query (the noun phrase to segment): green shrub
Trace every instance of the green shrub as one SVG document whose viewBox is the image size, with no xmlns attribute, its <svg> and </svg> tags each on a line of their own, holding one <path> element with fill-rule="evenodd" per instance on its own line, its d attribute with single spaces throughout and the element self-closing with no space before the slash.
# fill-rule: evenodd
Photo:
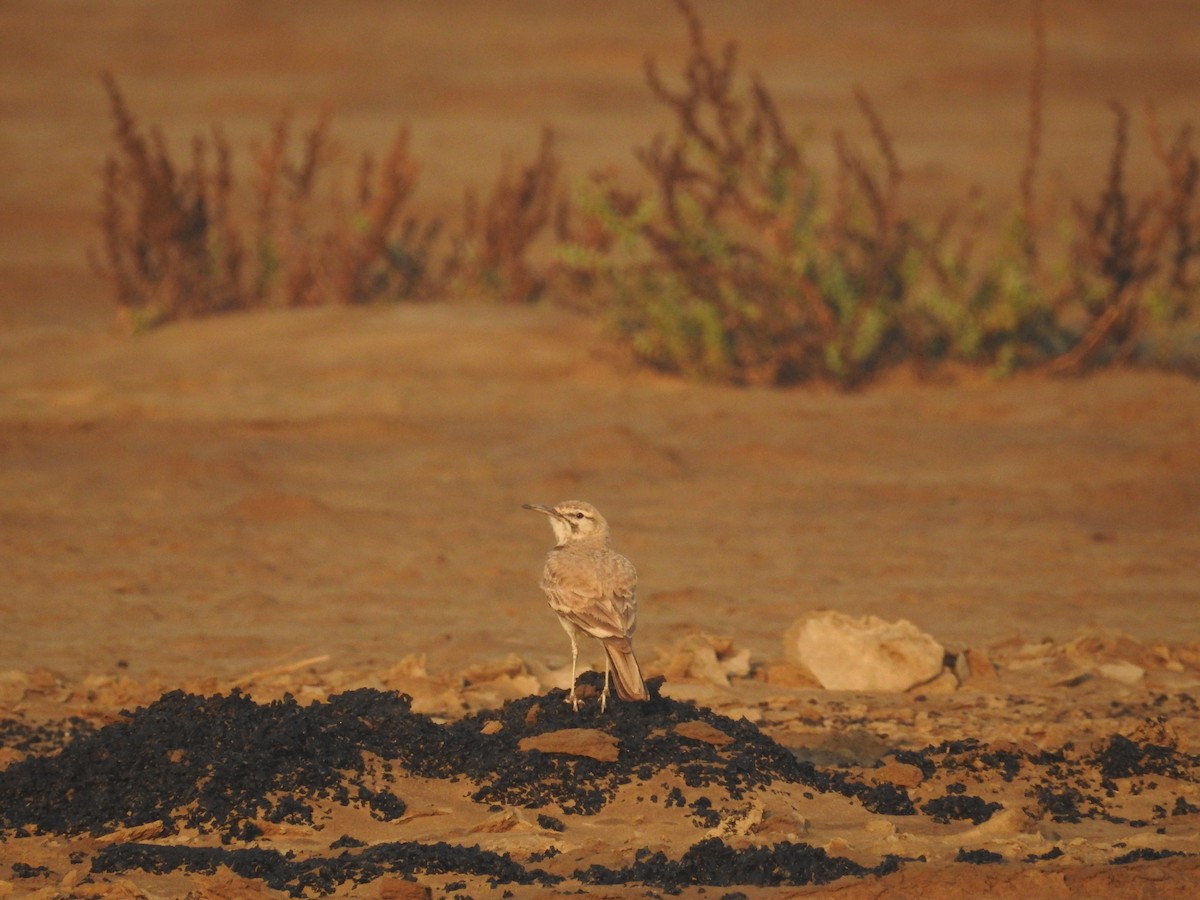
<svg viewBox="0 0 1200 900">
<path fill-rule="evenodd" d="M 648 196 L 622 189 L 609 179 L 597 179 L 584 191 L 577 210 L 587 224 L 560 253 L 640 360 L 667 371 L 736 383 L 788 383 L 817 377 L 853 386 L 902 361 L 927 366 L 950 360 L 1004 371 L 1037 366 L 1064 373 L 1127 355 L 1142 335 L 1150 312 L 1179 320 L 1195 310 L 1200 223 L 1197 200 L 1197 157 L 1186 129 L 1166 148 L 1151 115 L 1147 131 L 1168 175 L 1163 185 L 1140 199 L 1130 196 L 1123 179 L 1128 146 L 1128 115 L 1116 103 L 1117 127 L 1107 182 L 1095 202 L 1075 201 L 1068 223 L 1073 235 L 1048 263 L 1040 236 L 1035 186 L 1040 146 L 1044 35 L 1039 8 L 1034 20 L 1035 63 L 1030 95 L 1030 137 L 1020 183 L 1022 200 L 1009 228 L 982 259 L 977 251 L 989 224 L 979 213 L 964 222 L 952 209 L 930 224 L 909 213 L 901 200 L 902 172 L 892 140 L 863 90 L 855 97 L 871 133 L 870 156 L 835 134 L 836 170 L 826 186 L 805 163 L 800 140 L 787 129 L 767 88 L 756 76 L 739 91 L 733 42 L 716 53 L 707 46 L 699 18 L 688 0 L 675 0 L 688 25 L 690 49 L 679 90 L 668 88 L 650 59 L 645 72 L 652 94 L 675 114 L 676 128 L 636 153 L 655 185 Z"/>
</svg>

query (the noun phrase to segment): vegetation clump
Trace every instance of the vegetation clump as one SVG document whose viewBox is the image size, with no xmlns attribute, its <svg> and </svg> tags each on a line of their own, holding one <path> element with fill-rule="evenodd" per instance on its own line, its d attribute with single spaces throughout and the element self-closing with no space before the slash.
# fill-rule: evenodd
<svg viewBox="0 0 1200 900">
<path fill-rule="evenodd" d="M 835 132 L 833 172 L 826 178 L 809 166 L 800 134 L 786 123 L 768 86 L 757 76 L 739 80 L 736 43 L 712 49 L 691 0 L 674 0 L 686 23 L 690 45 L 680 84 L 672 86 L 651 57 L 644 73 L 650 94 L 670 111 L 675 127 L 635 151 L 651 187 L 637 189 L 600 174 L 568 197 L 552 130 L 545 130 L 536 157 L 523 168 L 507 161 L 489 193 L 467 189 L 457 230 L 407 211 L 419 175 L 403 128 L 380 161 L 363 156 L 350 202 L 317 202 L 316 181 L 334 159 L 325 116 L 304 137 L 294 159 L 287 116 L 254 158 L 256 176 L 248 197 L 236 189 L 231 149 L 220 130 L 194 140 L 189 164 L 173 160 L 159 131 L 141 132 L 113 78 L 104 78 L 113 111 L 117 149 L 105 168 L 103 198 L 104 251 L 95 260 L 133 326 L 247 308 L 479 295 L 517 303 L 544 298 L 600 315 L 639 362 L 684 376 L 740 384 L 788 384 L 812 380 L 857 386 L 898 365 L 965 364 L 1002 372 L 1031 367 L 1065 375 L 1140 356 L 1152 325 L 1195 319 L 1200 273 L 1200 158 L 1189 126 L 1166 136 L 1151 105 L 1145 110 L 1146 134 L 1161 173 L 1157 186 L 1139 193 L 1128 184 L 1132 115 L 1113 100 L 1114 138 L 1104 181 L 1094 198 L 1075 198 L 1065 212 L 1044 208 L 1036 192 L 1044 122 L 1045 30 L 1040 3 L 1034 5 L 1028 141 L 1007 229 L 982 214 L 976 194 L 930 218 L 905 203 L 903 165 L 883 118 L 863 89 L 853 92 L 870 138 L 865 148 Z"/>
<path fill-rule="evenodd" d="M 863 89 L 854 94 L 871 136 L 866 151 L 835 133 L 835 172 L 827 185 L 805 161 L 801 139 L 786 126 L 766 85 L 755 75 L 739 92 L 734 42 L 714 52 L 690 0 L 675 0 L 689 25 L 690 49 L 679 90 L 668 87 L 653 60 L 647 60 L 647 82 L 653 95 L 673 113 L 676 129 L 637 152 L 655 187 L 648 193 L 634 193 L 605 180 L 594 181 L 581 206 L 596 223 L 591 239 L 567 248 L 566 259 L 591 272 L 622 337 L 642 361 L 669 371 L 728 382 L 782 384 L 817 378 L 854 386 L 897 364 L 967 363 L 1003 371 L 1032 366 L 1067 374 L 1132 355 L 1151 320 L 1180 320 L 1195 311 L 1198 280 L 1200 208 L 1196 193 L 1200 162 L 1188 127 L 1167 142 L 1150 107 L 1146 129 L 1165 176 L 1157 189 L 1136 197 L 1126 183 L 1130 114 L 1114 101 L 1116 128 L 1107 178 L 1096 200 L 1077 199 L 1062 226 L 1068 237 L 1052 250 L 1046 247 L 1036 189 L 1043 123 L 1044 29 L 1039 7 L 1035 7 L 1028 146 L 1020 180 L 1020 203 L 1003 238 L 987 240 L 991 226 L 982 214 L 963 216 L 964 203 L 927 222 L 904 204 L 901 160 L 882 118 Z"/>
</svg>

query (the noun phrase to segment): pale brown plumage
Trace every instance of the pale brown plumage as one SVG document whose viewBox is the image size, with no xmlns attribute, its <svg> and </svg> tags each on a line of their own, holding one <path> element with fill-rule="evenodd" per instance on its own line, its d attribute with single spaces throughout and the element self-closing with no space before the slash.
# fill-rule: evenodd
<svg viewBox="0 0 1200 900">
<path fill-rule="evenodd" d="M 568 701 L 576 710 L 580 704 L 574 692 L 578 650 L 577 635 L 583 633 L 598 639 L 606 651 L 605 687 L 601 695 L 601 711 L 606 707 L 610 669 L 618 697 L 630 701 L 643 701 L 649 698 L 632 646 L 631 638 L 636 627 L 636 571 L 629 560 L 611 548 L 607 522 L 593 506 L 581 501 L 567 501 L 551 507 L 525 503 L 525 508 L 541 511 L 548 516 L 558 542 L 548 554 L 540 584 L 572 642 L 572 686 Z"/>
</svg>

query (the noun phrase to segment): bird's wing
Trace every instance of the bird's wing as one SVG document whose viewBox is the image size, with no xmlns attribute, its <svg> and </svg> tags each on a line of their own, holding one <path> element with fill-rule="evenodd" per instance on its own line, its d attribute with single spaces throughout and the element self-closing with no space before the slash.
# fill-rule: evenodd
<svg viewBox="0 0 1200 900">
<path fill-rule="evenodd" d="M 636 573 L 631 563 L 619 554 L 612 553 L 596 557 L 579 558 L 564 554 L 552 554 L 546 564 L 542 584 L 552 608 L 562 617 L 591 636 L 598 638 L 629 637 L 636 624 Z"/>
<path fill-rule="evenodd" d="M 621 618 L 626 636 L 631 636 L 636 628 L 636 592 L 637 576 L 635 568 L 629 560 L 620 554 L 613 552 L 610 557 L 612 583 L 611 581 L 613 602 Z"/>
</svg>

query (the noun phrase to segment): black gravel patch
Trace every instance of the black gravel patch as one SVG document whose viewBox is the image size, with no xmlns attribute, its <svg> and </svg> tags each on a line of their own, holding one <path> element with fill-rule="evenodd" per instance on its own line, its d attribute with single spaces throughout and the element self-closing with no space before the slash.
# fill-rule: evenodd
<svg viewBox="0 0 1200 900">
<path fill-rule="evenodd" d="M 602 715 L 592 703 L 576 714 L 566 705 L 564 691 L 513 701 L 501 708 L 442 725 L 411 711 L 411 699 L 401 694 L 364 689 L 331 696 L 328 701 L 302 706 L 290 697 L 260 705 L 241 693 L 206 698 L 175 691 L 101 729 L 68 742 L 56 755 L 29 757 L 0 772 L 0 826 L 15 829 L 30 827 L 61 834 L 102 833 L 121 827 L 161 822 L 167 834 L 186 826 L 242 842 L 258 836 L 256 820 L 312 825 L 313 801 L 323 798 L 367 807 L 380 820 L 394 820 L 406 812 L 402 797 L 373 787 L 378 766 L 399 768 L 419 777 L 466 779 L 476 786 L 471 798 L 483 804 L 515 805 L 535 809 L 556 804 L 566 816 L 598 813 L 624 783 L 647 780 L 668 767 L 691 789 L 719 789 L 734 799 L 777 780 L 857 797 L 871 811 L 900 815 L 916 813 L 904 787 L 868 784 L 844 771 L 822 769 L 801 761 L 746 720 L 735 721 L 694 705 L 655 696 L 644 704 L 615 703 Z M 619 759 L 607 763 L 588 757 L 520 750 L 521 739 L 560 729 L 590 727 L 609 733 L 619 742 Z M 704 721 L 733 739 L 721 746 L 678 734 L 674 725 Z M 680 807 L 696 802 L 681 795 L 676 800 Z"/>
<path fill-rule="evenodd" d="M 960 848 L 955 858 L 955 862 L 966 863 L 974 865 L 998 864 L 1004 862 L 1004 857 L 998 853 L 984 849 L 967 850 Z"/>
<path fill-rule="evenodd" d="M 15 878 L 23 879 L 42 878 L 49 877 L 51 873 L 50 869 L 45 866 L 35 866 L 20 862 L 14 862 L 11 866 L 12 873 Z"/>
<path fill-rule="evenodd" d="M 367 845 L 346 834 L 316 856 L 244 846 L 262 835 L 262 823 L 296 823 L 320 829 L 316 811 L 333 803 L 356 806 L 384 822 L 406 814 L 405 799 L 392 789 L 401 774 L 463 782 L 472 800 L 498 811 L 512 805 L 536 811 L 538 825 L 549 832 L 569 831 L 570 816 L 597 815 L 625 784 L 643 784 L 645 799 L 690 819 L 700 828 L 717 828 L 731 812 L 726 806 L 775 783 L 841 794 L 877 814 L 908 817 L 919 812 L 904 785 L 864 780 L 862 768 L 823 767 L 797 757 L 750 723 L 659 695 L 660 681 L 652 681 L 650 702 L 614 704 L 602 715 L 593 701 L 575 714 L 561 690 L 519 700 L 445 725 L 413 712 L 407 695 L 366 689 L 335 695 L 324 702 L 302 705 L 290 697 L 261 705 L 243 694 L 203 697 L 176 691 L 97 730 L 76 719 L 38 728 L 10 719 L 0 721 L 0 744 L 31 754 L 0 772 L 0 839 L 37 832 L 60 835 L 103 834 L 124 827 L 159 823 L 165 835 L 188 829 L 217 836 L 225 847 L 169 846 L 134 843 L 109 846 L 93 857 L 94 872 L 208 872 L 221 865 L 292 894 L 323 894 L 388 873 L 473 875 L 496 885 L 553 885 L 562 879 L 534 866 L 557 855 L 553 848 L 519 861 L 472 847 L 414 843 Z M 1004 806 L 976 795 L 969 786 L 1010 780 L 1034 767 L 1030 813 L 1066 823 L 1094 817 L 1133 828 L 1146 825 L 1110 814 L 1112 798 L 1156 789 L 1155 777 L 1196 782 L 1197 760 L 1170 747 L 1114 736 L 1091 749 L 1028 752 L 967 739 L 887 755 L 946 781 L 944 795 L 923 801 L 919 811 L 939 822 L 986 822 Z M 574 873 L 586 885 L 638 882 L 672 893 L 690 885 L 821 885 L 838 878 L 888 874 L 903 860 L 890 856 L 870 868 L 799 842 L 734 849 L 716 838 L 698 842 L 676 859 L 646 847 L 627 868 L 590 867 Z M 520 749 L 524 739 L 568 728 L 597 729 L 619 747 L 616 760 Z M 996 853 L 963 850 L 958 859 L 969 864 L 1000 862 Z M 702 722 L 731 739 L 709 742 L 698 737 L 705 729 L 679 727 Z M 1172 815 L 1192 814 L 1197 807 L 1178 797 Z M 598 691 L 602 675 L 588 672 L 580 683 Z M 1138 850 L 1112 862 L 1151 858 Z M 662 783 L 664 772 L 681 784 Z"/>
<path fill-rule="evenodd" d="M 1170 814 L 1174 816 L 1190 815 L 1200 813 L 1200 808 L 1186 800 L 1183 796 L 1176 797 L 1174 806 Z"/>
<path fill-rule="evenodd" d="M 299 858 L 274 850 L 257 848 L 239 849 L 153 845 L 134 843 L 116 845 L 102 849 L 92 861 L 93 873 L 120 873 L 135 869 L 154 874 L 164 874 L 180 870 L 197 874 L 213 874 L 219 866 L 226 866 L 239 876 L 263 881 L 268 887 L 296 896 L 309 892 L 328 895 L 347 882 L 366 884 L 388 873 L 440 875 L 447 874 L 484 876 L 492 887 L 508 884 L 552 886 L 563 879 L 538 869 L 528 869 L 512 860 L 508 855 L 481 850 L 478 846 L 466 847 L 444 843 L 391 842 L 374 845 L 360 852 L 343 851 L 340 855 Z"/>
<path fill-rule="evenodd" d="M 603 714 L 591 703 L 575 714 L 566 703 L 564 691 L 509 702 L 500 710 L 481 713 L 444 727 L 465 761 L 462 773 L 481 786 L 472 797 L 479 802 L 511 804 L 534 808 L 556 803 L 565 814 L 595 815 L 614 795 L 621 785 L 648 780 L 665 766 L 678 774 L 689 789 L 718 788 L 734 799 L 777 780 L 810 784 L 819 789 L 838 789 L 830 785 L 819 786 L 820 775 L 746 720 L 735 721 L 704 708 L 658 696 L 656 681 L 651 679 L 652 700 L 639 704 L 616 703 Z M 518 744 L 523 738 L 564 728 L 597 728 L 617 738 L 621 752 L 616 762 L 603 762 L 586 757 L 520 751 Z M 721 747 L 675 733 L 673 726 L 690 722 L 705 722 L 734 739 Z M 484 722 L 499 721 L 502 727 L 489 736 L 480 734 Z M 579 683 L 601 684 L 601 675 L 587 672 Z M 478 766 L 469 763 L 476 755 L 480 757 Z M 674 802 L 686 806 L 682 794 Z"/>
<path fill-rule="evenodd" d="M 1061 848 L 1056 846 L 1042 854 L 1030 854 L 1025 857 L 1026 862 L 1048 861 L 1056 859 L 1065 855 Z"/>
<path fill-rule="evenodd" d="M 925 777 L 930 778 L 935 770 L 956 771 L 964 773 L 986 773 L 988 779 L 998 774 L 1005 782 L 1012 782 L 1025 766 L 1046 767 L 1066 760 L 1061 751 L 1051 752 L 1043 751 L 1033 754 L 1007 749 L 995 749 L 973 738 L 948 741 L 918 750 L 895 751 L 891 754 L 897 761 L 920 767 Z"/>
<path fill-rule="evenodd" d="M 1172 857 L 1192 855 L 1179 851 L 1166 849 L 1138 848 L 1109 860 L 1109 865 L 1120 865 L 1143 861 L 1152 861 Z"/>
<path fill-rule="evenodd" d="M 219 833 L 224 840 L 249 840 L 259 834 L 253 820 L 312 824 L 312 799 L 322 797 L 365 804 L 379 819 L 394 819 L 404 812 L 402 800 L 366 787 L 363 753 L 380 746 L 379 737 L 400 738 L 399 747 L 422 747 L 428 742 L 424 732 L 437 729 L 428 719 L 412 715 L 407 697 L 357 691 L 331 698 L 329 703 L 303 707 L 290 698 L 260 706 L 244 695 L 201 697 L 176 691 L 112 724 L 68 743 L 57 755 L 27 758 L 0 773 L 0 823 L 9 828 L 33 826 L 50 833 L 102 833 L 120 827 L 160 822 L 169 834 L 184 826 Z"/>
<path fill-rule="evenodd" d="M 970 820 L 973 824 L 978 825 L 990 819 L 994 813 L 1003 808 L 999 802 L 986 802 L 981 797 L 957 793 L 948 793 L 944 796 L 932 799 L 921 806 L 921 811 L 928 815 L 936 822 L 946 824 L 953 820 Z"/>
<path fill-rule="evenodd" d="M 1141 743 L 1120 735 L 1112 735 L 1094 754 L 1092 760 L 1106 780 L 1139 776 L 1158 775 L 1179 778 L 1187 778 L 1189 770 L 1197 764 L 1197 760 L 1189 755 L 1179 753 L 1175 748 L 1151 743 Z"/>
<path fill-rule="evenodd" d="M 651 701 L 637 704 L 615 703 L 602 715 L 593 703 L 575 714 L 560 690 L 511 702 L 502 707 L 443 725 L 413 711 L 406 695 L 362 689 L 303 706 L 290 697 L 260 705 L 241 693 L 203 697 L 175 691 L 97 731 L 80 731 L 54 754 L 31 756 L 0 772 L 0 826 L 16 833 L 101 834 L 123 827 L 159 823 L 167 835 L 185 828 L 218 835 L 224 845 L 250 842 L 262 835 L 261 821 L 313 825 L 317 800 L 360 806 L 384 821 L 404 815 L 404 799 L 380 787 L 401 770 L 416 776 L 469 781 L 477 803 L 535 809 L 554 805 L 566 816 L 598 813 L 622 785 L 674 772 L 686 787 L 665 792 L 664 805 L 677 807 L 707 828 L 719 823 L 722 814 L 713 797 L 738 798 L 779 780 L 859 798 L 867 808 L 906 815 L 916 812 L 903 787 L 865 783 L 845 771 L 821 769 L 801 761 L 746 720 L 735 721 L 706 709 L 661 697 L 653 681 Z M 494 854 L 443 844 L 390 844 L 362 847 L 347 835 L 333 842 L 334 855 L 302 857 L 269 849 L 121 844 L 105 848 L 93 858 L 93 871 L 210 872 L 220 865 L 293 894 L 330 892 L 342 883 L 369 881 L 389 871 L 484 875 L 498 884 L 553 884 L 557 878 Z M 736 851 L 713 839 L 696 845 L 678 861 L 649 853 L 630 870 L 588 870 L 592 883 L 645 878 L 662 887 L 687 884 L 807 884 L 886 870 L 866 868 L 799 843 Z M 519 749 L 522 739 L 566 728 L 590 728 L 612 735 L 620 750 L 616 761 Z M 676 725 L 704 722 L 732 739 L 713 743 L 679 734 Z M 559 813 L 538 815 L 539 826 L 557 832 L 566 828 Z M 580 679 L 598 689 L 599 674 Z"/>
<path fill-rule="evenodd" d="M 887 875 L 899 869 L 900 859 L 889 855 L 876 867 L 866 867 L 842 857 L 830 856 L 822 849 L 803 843 L 782 842 L 769 846 L 733 849 L 714 837 L 693 845 L 677 860 L 671 860 L 661 852 L 639 851 L 638 858 L 631 866 L 616 869 L 595 865 L 575 873 L 575 878 L 587 884 L 614 885 L 632 882 L 659 887 L 669 892 L 677 892 L 687 886 L 732 886 L 736 885 L 779 886 L 822 885 L 847 876 Z"/>
<path fill-rule="evenodd" d="M 26 754 L 41 755 L 62 747 L 70 740 L 93 733 L 95 729 L 92 724 L 79 717 L 71 718 L 52 722 L 31 725 L 19 719 L 7 718 L 0 719 L 0 746 L 14 749 Z"/>
<path fill-rule="evenodd" d="M 1037 802 L 1042 814 L 1047 815 L 1055 822 L 1060 823 L 1078 824 L 1085 818 L 1095 818 L 1103 814 L 1103 801 L 1097 796 L 1070 785 L 1061 783 L 1035 785 L 1030 792 Z"/>
<path fill-rule="evenodd" d="M 901 816 L 916 815 L 916 809 L 905 787 L 887 782 L 883 782 L 876 785 L 867 785 L 853 779 L 846 778 L 839 781 L 835 787 L 825 789 L 835 789 L 848 796 L 857 797 L 867 810 L 876 814 Z"/>
</svg>

